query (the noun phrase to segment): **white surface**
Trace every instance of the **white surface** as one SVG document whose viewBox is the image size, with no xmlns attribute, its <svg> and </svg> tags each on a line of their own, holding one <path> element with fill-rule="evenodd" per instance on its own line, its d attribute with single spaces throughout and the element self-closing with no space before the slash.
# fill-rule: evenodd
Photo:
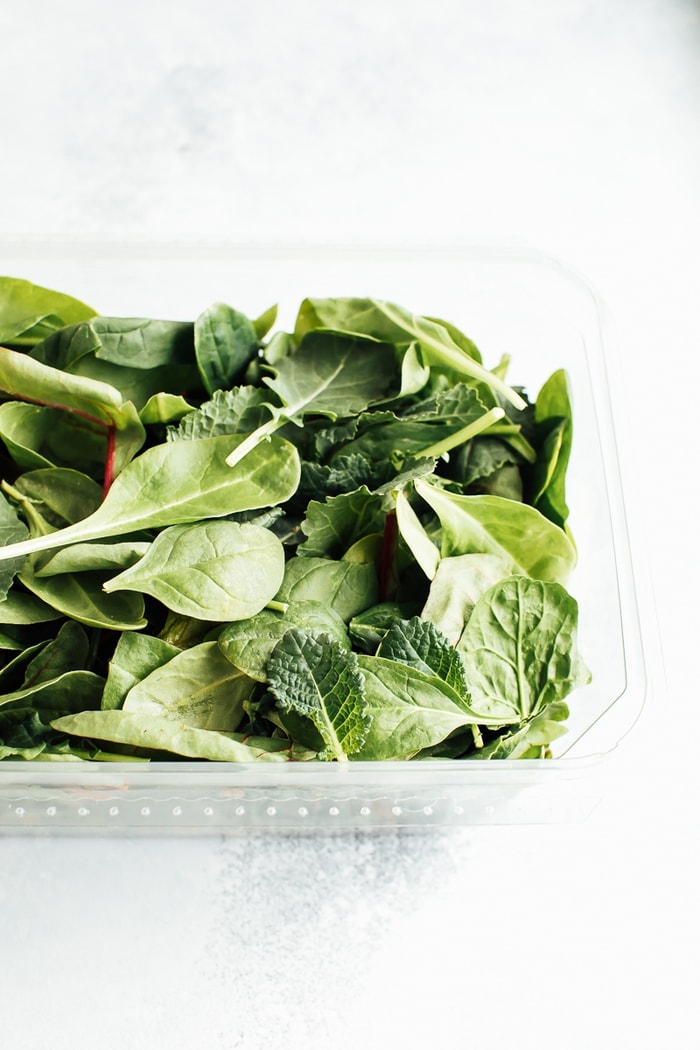
<svg viewBox="0 0 700 1050">
<path fill-rule="evenodd" d="M 200 1046 L 257 1050 L 386 1045 L 422 1046 L 439 1032 L 454 1045 L 590 1048 L 686 1046 L 693 1037 L 697 978 L 698 892 L 695 731 L 698 569 L 695 536 L 697 335 L 700 151 L 700 8 L 690 0 L 493 0 L 255 3 L 202 2 L 40 3 L 2 11 L 0 238 L 62 236 L 442 239 L 479 236 L 522 237 L 582 271 L 604 297 L 616 324 L 611 369 L 631 529 L 639 561 L 652 567 L 669 689 L 657 686 L 639 725 L 599 775 L 604 799 L 585 824 L 468 830 L 449 834 L 182 840 L 0 839 L 0 1001 L 4 1030 L 15 1050 Z"/>
</svg>

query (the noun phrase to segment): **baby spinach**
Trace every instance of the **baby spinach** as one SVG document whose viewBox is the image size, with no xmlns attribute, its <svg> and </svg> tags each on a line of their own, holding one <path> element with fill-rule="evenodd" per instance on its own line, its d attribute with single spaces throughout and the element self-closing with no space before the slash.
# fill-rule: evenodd
<svg viewBox="0 0 700 1050">
<path fill-rule="evenodd" d="M 577 603 L 564 587 L 577 558 L 565 500 L 567 470 L 572 448 L 572 397 L 565 371 L 554 372 L 531 402 L 524 388 L 506 384 L 507 354 L 489 371 L 478 348 L 455 324 L 377 298 L 304 299 L 291 331 L 275 330 L 276 306 L 255 319 L 224 303 L 205 304 L 193 321 L 107 317 L 71 297 L 13 278 L 0 278 L 0 579 L 0 759 L 60 761 L 191 759 L 230 762 L 462 760 L 545 757 L 566 725 L 569 698 L 591 678 L 577 648 Z"/>
</svg>

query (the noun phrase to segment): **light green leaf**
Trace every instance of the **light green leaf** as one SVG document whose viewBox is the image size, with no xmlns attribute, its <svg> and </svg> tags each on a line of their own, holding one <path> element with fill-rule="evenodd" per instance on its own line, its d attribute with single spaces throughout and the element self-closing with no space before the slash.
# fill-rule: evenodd
<svg viewBox="0 0 700 1050">
<path fill-rule="evenodd" d="M 88 543 L 77 543 L 69 547 L 61 548 L 34 556 L 33 569 L 35 577 L 39 578 L 69 573 L 77 573 L 91 571 L 106 571 L 129 567 L 140 560 L 147 553 L 151 546 L 151 541 L 104 542 L 92 541 Z"/>
<path fill-rule="evenodd" d="M 184 726 L 232 733 L 237 729 L 243 715 L 243 704 L 251 695 L 255 682 L 232 665 L 220 651 L 216 641 L 202 643 L 178 653 L 131 688 L 123 701 L 123 710 L 135 714 L 140 713 L 173 721 Z"/>
<path fill-rule="evenodd" d="M 55 719 L 50 723 L 54 729 L 71 735 L 150 750 L 167 752 L 189 758 L 228 762 L 289 761 L 295 754 L 287 740 L 257 742 L 254 738 L 246 738 L 238 734 L 226 734 L 210 730 L 195 728 L 154 715 L 116 710 L 112 711 L 87 711 Z"/>
<path fill-rule="evenodd" d="M 483 593 L 500 580 L 510 575 L 510 561 L 496 555 L 475 553 L 440 559 L 429 593 L 421 614 L 422 618 L 433 622 L 452 644 L 457 644 L 474 606 Z"/>
<path fill-rule="evenodd" d="M 146 626 L 143 597 L 137 594 L 124 594 L 108 595 L 102 590 L 107 574 L 97 571 L 83 572 L 45 577 L 38 577 L 34 573 L 30 558 L 17 577 L 27 590 L 60 613 L 88 626 L 119 630 L 136 630 Z"/>
<path fill-rule="evenodd" d="M 183 396 L 165 392 L 158 392 L 149 397 L 139 413 L 139 418 L 144 425 L 161 424 L 174 424 L 195 410 L 194 406 L 189 404 Z"/>
<path fill-rule="evenodd" d="M 518 722 L 530 718 L 549 704 L 563 699 L 574 689 L 587 683 L 591 676 L 579 657 L 576 641 L 578 607 L 576 601 L 557 583 L 512 576 L 489 589 L 476 603 L 457 647 L 464 662 L 471 706 L 481 714 L 507 722 Z"/>
<path fill-rule="evenodd" d="M 154 596 L 169 609 L 182 615 L 210 621 L 233 621 L 255 615 L 274 597 L 282 582 L 286 565 L 283 545 L 270 530 L 256 525 L 226 521 L 205 521 L 193 524 L 171 526 L 158 535 L 140 561 L 104 584 L 106 591 L 134 590 Z"/>
<path fill-rule="evenodd" d="M 241 465 L 232 470 L 226 463 L 227 456 L 240 438 L 230 436 L 154 446 L 141 454 L 117 477 L 100 507 L 86 519 L 52 534 L 0 548 L 0 561 L 89 540 L 128 534 L 137 530 L 198 521 L 204 518 L 223 517 L 236 511 L 276 505 L 288 499 L 296 490 L 300 471 L 298 454 L 293 446 L 282 439 L 274 438 L 252 452 Z"/>
<path fill-rule="evenodd" d="M 24 347 L 29 347 L 40 341 L 52 332 L 62 327 L 95 316 L 95 310 L 71 296 L 35 284 L 27 280 L 10 277 L 0 277 L 0 343 Z"/>
<path fill-rule="evenodd" d="M 345 623 L 378 601 L 378 584 L 376 571 L 373 565 L 311 557 L 294 558 L 287 562 L 283 581 L 275 599 L 282 602 L 323 601 L 338 613 Z"/>
<path fill-rule="evenodd" d="M 415 490 L 431 507 L 439 518 L 442 528 L 441 552 L 443 557 L 473 553 L 493 554 L 510 561 L 511 572 L 549 581 L 565 582 L 576 562 L 576 551 L 568 537 L 557 527 L 533 507 L 498 496 L 467 496 L 455 494 L 419 478 L 415 482 Z"/>
<path fill-rule="evenodd" d="M 180 652 L 178 648 L 161 639 L 139 632 L 124 632 L 120 636 L 109 664 L 107 679 L 101 703 L 102 709 L 109 710 L 121 708 L 126 697 L 130 690 L 154 671 L 165 664 Z"/>
</svg>

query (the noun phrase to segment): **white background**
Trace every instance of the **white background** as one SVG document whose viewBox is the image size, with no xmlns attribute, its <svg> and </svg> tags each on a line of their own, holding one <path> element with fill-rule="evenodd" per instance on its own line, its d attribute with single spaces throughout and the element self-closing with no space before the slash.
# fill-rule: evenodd
<svg viewBox="0 0 700 1050">
<path fill-rule="evenodd" d="M 14 1049 L 199 1047 L 256 1050 L 394 1045 L 417 1048 L 437 1039 L 457 1046 L 559 1048 L 692 1046 L 698 974 L 697 743 L 697 455 L 700 126 L 700 4 L 695 0 L 503 0 L 229 2 L 208 0 L 34 3 L 0 7 L 0 242 L 28 238 L 439 240 L 521 238 L 583 272 L 605 300 L 614 323 L 609 363 L 631 532 L 641 583 L 653 686 L 642 720 L 598 776 L 602 802 L 584 823 L 468 829 L 444 834 L 179 840 L 0 838 L 0 1012 L 4 1037 Z M 654 638 L 656 621 L 664 645 L 666 685 Z"/>
</svg>

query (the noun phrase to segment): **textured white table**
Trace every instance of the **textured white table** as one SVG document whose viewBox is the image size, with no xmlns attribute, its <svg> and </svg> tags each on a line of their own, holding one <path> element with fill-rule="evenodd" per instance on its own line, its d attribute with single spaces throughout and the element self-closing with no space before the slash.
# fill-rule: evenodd
<svg viewBox="0 0 700 1050">
<path fill-rule="evenodd" d="M 603 801 L 584 824 L 470 829 L 446 834 L 222 839 L 0 839 L 0 1017 L 12 1050 L 167 1047 L 262 1050 L 393 1045 L 417 1047 L 438 1037 L 456 1046 L 558 1048 L 687 1046 L 694 1026 L 699 930 L 695 734 L 698 570 L 695 538 L 698 243 L 700 239 L 700 12 L 693 0 L 492 0 L 268 2 L 87 3 L 38 1 L 2 15 L 0 240 L 29 236 L 428 239 L 519 236 L 583 271 L 606 300 L 616 326 L 612 379 L 632 536 L 639 559 L 652 567 L 669 688 L 656 685 L 640 723 L 595 782 Z"/>
</svg>

